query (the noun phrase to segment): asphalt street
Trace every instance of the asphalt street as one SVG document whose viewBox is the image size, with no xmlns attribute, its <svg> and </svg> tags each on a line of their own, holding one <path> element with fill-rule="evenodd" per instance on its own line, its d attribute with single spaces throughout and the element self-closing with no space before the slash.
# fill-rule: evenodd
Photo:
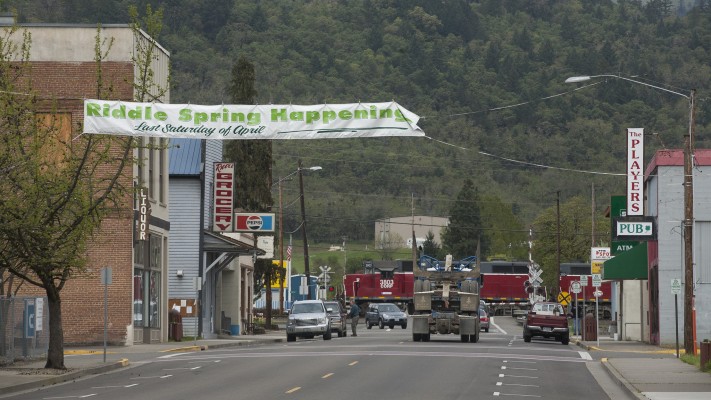
<svg viewBox="0 0 711 400">
<path fill-rule="evenodd" d="M 604 391 L 598 382 L 606 374 L 598 374 L 595 369 L 599 365 L 585 349 L 572 345 L 563 345 L 552 340 L 535 340 L 530 343 L 523 343 L 519 324 L 509 317 L 496 317 L 489 333 L 482 332 L 479 343 L 461 343 L 457 335 L 433 335 L 430 342 L 413 342 L 410 329 L 367 329 L 361 324 L 357 337 L 334 338 L 328 342 L 318 338 L 243 348 L 230 348 L 149 356 L 117 371 L 10 397 L 19 400 L 87 398 L 114 400 L 131 398 L 164 400 L 187 399 L 337 399 L 353 400 L 367 398 L 418 399 L 456 399 L 516 397 L 539 399 L 584 399 L 625 398 Z"/>
</svg>

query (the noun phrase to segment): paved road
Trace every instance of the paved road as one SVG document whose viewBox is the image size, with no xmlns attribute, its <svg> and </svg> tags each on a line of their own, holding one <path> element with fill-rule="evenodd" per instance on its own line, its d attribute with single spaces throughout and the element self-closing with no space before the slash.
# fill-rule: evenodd
<svg viewBox="0 0 711 400">
<path fill-rule="evenodd" d="M 319 338 L 247 348 L 218 349 L 199 352 L 158 355 L 112 373 L 93 377 L 31 393 L 16 395 L 12 399 L 56 399 L 85 398 L 114 400 L 131 398 L 163 400 L 188 399 L 337 399 L 352 400 L 368 398 L 417 399 L 495 399 L 504 397 L 542 399 L 601 399 L 608 398 L 588 368 L 588 364 L 595 364 L 588 353 L 574 345 L 563 345 L 554 341 L 535 340 L 530 343 L 523 343 L 520 326 L 509 317 L 497 317 L 489 333 L 482 332 L 479 343 L 461 343 L 458 335 L 432 336 L 431 342 L 413 342 L 410 329 L 366 329 L 361 325 L 357 337 L 335 338 L 327 342 Z"/>
</svg>

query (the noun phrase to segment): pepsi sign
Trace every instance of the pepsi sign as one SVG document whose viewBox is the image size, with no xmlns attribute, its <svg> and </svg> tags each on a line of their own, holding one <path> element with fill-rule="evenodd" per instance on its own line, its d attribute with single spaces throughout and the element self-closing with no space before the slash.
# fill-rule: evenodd
<svg viewBox="0 0 711 400">
<path fill-rule="evenodd" d="M 235 232 L 273 232 L 275 228 L 275 214 L 271 213 L 235 213 Z"/>
</svg>

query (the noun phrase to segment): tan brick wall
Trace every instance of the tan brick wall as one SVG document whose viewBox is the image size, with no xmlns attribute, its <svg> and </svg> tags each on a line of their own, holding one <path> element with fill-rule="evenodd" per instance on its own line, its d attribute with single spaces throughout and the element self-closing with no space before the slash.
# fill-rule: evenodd
<svg viewBox="0 0 711 400">
<path fill-rule="evenodd" d="M 103 342 L 104 316 L 104 288 L 100 280 L 100 269 L 105 266 L 112 266 L 112 284 L 108 286 L 108 341 L 112 344 L 123 344 L 127 342 L 128 329 L 132 323 L 132 278 L 133 274 L 132 243 L 132 200 L 130 192 L 125 199 L 125 206 L 103 222 L 100 231 L 93 238 L 89 246 L 87 269 L 84 274 L 72 277 L 61 292 L 63 325 L 65 344 L 97 344 Z M 96 63 L 33 62 L 32 67 L 32 87 L 46 99 L 48 109 L 54 103 L 58 111 L 71 113 L 75 136 L 80 134 L 83 122 L 83 98 L 97 98 Z M 110 99 L 132 100 L 133 67 L 130 62 L 103 63 L 104 87 L 113 89 Z M 128 163 L 121 183 L 129 189 L 132 185 L 132 164 Z M 25 284 L 19 295 L 44 295 L 42 289 Z"/>
</svg>

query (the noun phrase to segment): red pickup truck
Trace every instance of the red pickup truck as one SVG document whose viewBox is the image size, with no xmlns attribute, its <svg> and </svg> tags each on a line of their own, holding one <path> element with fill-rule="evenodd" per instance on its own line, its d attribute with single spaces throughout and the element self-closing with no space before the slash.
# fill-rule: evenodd
<svg viewBox="0 0 711 400">
<path fill-rule="evenodd" d="M 526 318 L 523 328 L 523 338 L 525 342 L 530 342 L 533 336 L 548 338 L 554 337 L 558 341 L 565 345 L 569 344 L 569 328 L 567 314 L 565 313 L 562 305 L 555 302 L 536 302 L 533 305 Z"/>
</svg>

